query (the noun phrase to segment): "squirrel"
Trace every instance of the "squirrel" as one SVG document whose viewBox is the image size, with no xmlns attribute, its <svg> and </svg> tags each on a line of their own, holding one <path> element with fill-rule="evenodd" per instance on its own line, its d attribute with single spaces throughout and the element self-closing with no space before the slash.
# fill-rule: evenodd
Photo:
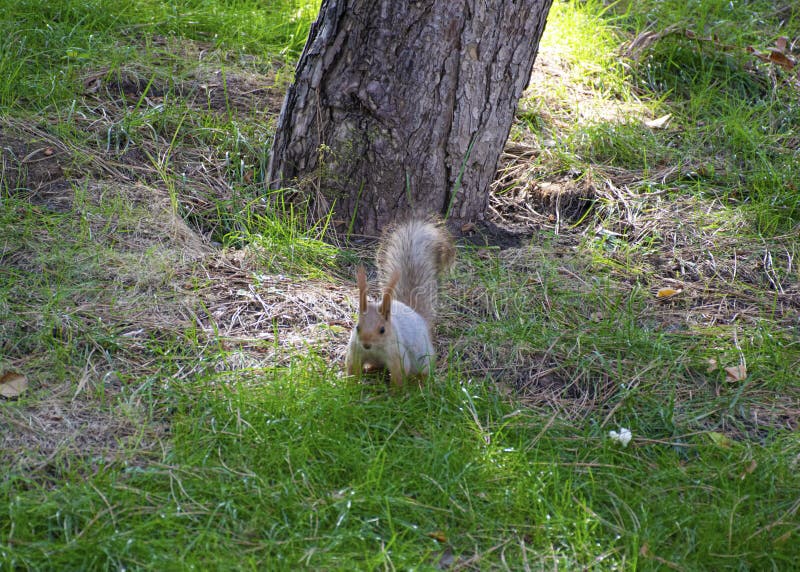
<svg viewBox="0 0 800 572">
<path fill-rule="evenodd" d="M 351 333 L 346 355 L 345 368 L 347 374 L 359 377 L 364 367 L 389 369 L 391 384 L 398 386 L 407 378 L 427 375 L 432 372 L 435 362 L 432 334 L 435 321 L 438 292 L 438 276 L 453 265 L 455 254 L 452 238 L 442 225 L 429 221 L 412 219 L 389 230 L 380 241 L 376 257 L 379 279 L 384 288 L 380 304 L 368 303 L 366 274 L 363 266 L 358 266 L 357 279 L 359 294 L 359 315 L 357 324 Z"/>
</svg>

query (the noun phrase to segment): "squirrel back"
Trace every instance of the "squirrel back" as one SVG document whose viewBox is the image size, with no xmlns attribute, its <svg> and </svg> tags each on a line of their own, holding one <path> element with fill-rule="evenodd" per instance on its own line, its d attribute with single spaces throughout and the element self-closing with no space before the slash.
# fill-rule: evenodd
<svg viewBox="0 0 800 572">
<path fill-rule="evenodd" d="M 379 276 L 382 285 L 386 287 L 396 280 L 393 286 L 394 298 L 410 307 L 422 317 L 430 328 L 434 326 L 438 293 L 438 275 L 452 266 L 455 254 L 452 238 L 443 226 L 426 220 L 413 219 L 388 229 L 380 243 L 376 258 Z"/>
</svg>

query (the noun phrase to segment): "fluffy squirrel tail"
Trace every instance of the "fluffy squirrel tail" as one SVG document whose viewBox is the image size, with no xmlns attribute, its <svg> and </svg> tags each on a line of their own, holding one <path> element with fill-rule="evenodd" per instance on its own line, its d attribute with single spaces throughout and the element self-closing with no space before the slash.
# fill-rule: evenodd
<svg viewBox="0 0 800 572">
<path fill-rule="evenodd" d="M 393 290 L 396 299 L 410 307 L 423 317 L 430 329 L 435 322 L 438 293 L 438 275 L 452 266 L 455 255 L 455 251 L 452 239 L 447 230 L 439 223 L 423 220 L 410 220 L 389 229 L 382 239 L 377 254 L 377 264 L 381 284 L 385 286 L 397 280 Z"/>
</svg>

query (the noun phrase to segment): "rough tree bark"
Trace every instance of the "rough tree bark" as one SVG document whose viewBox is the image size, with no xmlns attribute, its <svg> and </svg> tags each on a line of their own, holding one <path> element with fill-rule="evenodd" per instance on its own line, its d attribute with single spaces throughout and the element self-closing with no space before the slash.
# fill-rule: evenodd
<svg viewBox="0 0 800 572">
<path fill-rule="evenodd" d="M 335 219 L 357 232 L 376 235 L 386 223 L 410 213 L 447 215 L 456 223 L 481 219 L 486 208 L 489 187 L 514 117 L 517 101 L 526 87 L 552 0 L 323 0 L 320 13 L 312 28 L 279 117 L 268 173 L 271 188 L 294 186 L 311 198 L 313 216 L 322 216 L 333 206 Z"/>
</svg>

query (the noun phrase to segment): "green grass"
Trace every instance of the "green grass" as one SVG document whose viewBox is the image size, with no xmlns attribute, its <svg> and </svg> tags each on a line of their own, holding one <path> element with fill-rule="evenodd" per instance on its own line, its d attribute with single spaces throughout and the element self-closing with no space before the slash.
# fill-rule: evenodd
<svg viewBox="0 0 800 572">
<path fill-rule="evenodd" d="M 263 194 L 263 179 L 280 96 L 316 8 L 315 2 L 61 2 L 4 2 L 0 30 L 2 174 L 0 178 L 0 371 L 24 372 L 31 387 L 17 399 L 0 399 L 0 570 L 340 569 L 789 570 L 800 557 L 796 420 L 799 395 L 797 150 L 799 115 L 796 90 L 745 51 L 800 32 L 797 17 L 767 2 L 555 3 L 541 55 L 558 73 L 543 73 L 523 102 L 511 137 L 534 150 L 516 184 L 584 184 L 595 193 L 581 220 L 543 221 L 529 244 L 509 250 L 460 248 L 457 269 L 445 282 L 438 344 L 445 355 L 436 378 L 423 388 L 390 393 L 380 383 L 357 385 L 341 378 L 339 360 L 353 311 L 352 265 L 363 253 L 332 246 L 328 225 L 305 229 L 303 206 L 291 204 L 291 190 Z M 725 45 L 669 34 L 625 60 L 620 45 L 645 30 L 661 31 L 674 24 Z M 607 435 L 623 426 L 632 430 L 634 443 L 623 449 Z M 649 128 L 644 121 L 670 113 L 666 129 Z M 732 380 L 723 369 L 744 363 L 747 376 Z M 666 301 L 655 294 L 666 285 L 682 291 Z"/>
<path fill-rule="evenodd" d="M 286 56 L 296 57 L 304 44 L 308 28 L 316 15 L 317 3 L 286 0 L 268 2 L 244 1 L 221 4 L 215 1 L 184 1 L 167 3 L 151 0 L 138 0 L 121 5 L 113 0 L 94 0 L 86 2 L 23 0 L 4 2 L 0 31 L 4 39 L 0 47 L 0 66 L 5 80 L 0 92 L 0 106 L 34 108 L 50 105 L 66 105 L 82 91 L 81 80 L 85 71 L 106 68 L 111 72 L 125 68 L 132 62 L 142 62 L 150 66 L 157 65 L 153 60 L 166 59 L 176 61 L 175 55 L 162 41 L 163 37 L 180 37 L 207 43 L 213 48 L 222 48 L 232 54 L 258 54 L 266 66 Z"/>
<path fill-rule="evenodd" d="M 459 559 L 483 554 L 481 562 L 528 563 L 549 567 L 649 568 L 639 555 L 645 545 L 661 557 L 691 568 L 735 566 L 740 559 L 757 569 L 789 567 L 795 554 L 790 538 L 780 538 L 796 528 L 796 521 L 779 523 L 779 513 L 791 511 L 799 481 L 789 459 L 799 453 L 797 441 L 786 434 L 761 445 L 741 444 L 717 445 L 705 435 L 618 451 L 592 420 L 544 425 L 541 413 L 513 409 L 486 383 L 461 383 L 449 375 L 428 390 L 398 397 L 335 380 L 324 363 L 306 358 L 287 368 L 202 377 L 175 390 L 171 449 L 162 462 L 146 467 L 99 467 L 86 483 L 78 471 L 61 474 L 54 490 L 13 474 L 3 485 L 13 493 L 6 517 L 15 525 L 1 554 L 7 567 L 34 565 L 46 558 L 50 567 L 179 567 L 318 568 L 433 567 L 447 545 Z M 663 430 L 633 422 L 634 432 L 670 439 Z"/>
</svg>

